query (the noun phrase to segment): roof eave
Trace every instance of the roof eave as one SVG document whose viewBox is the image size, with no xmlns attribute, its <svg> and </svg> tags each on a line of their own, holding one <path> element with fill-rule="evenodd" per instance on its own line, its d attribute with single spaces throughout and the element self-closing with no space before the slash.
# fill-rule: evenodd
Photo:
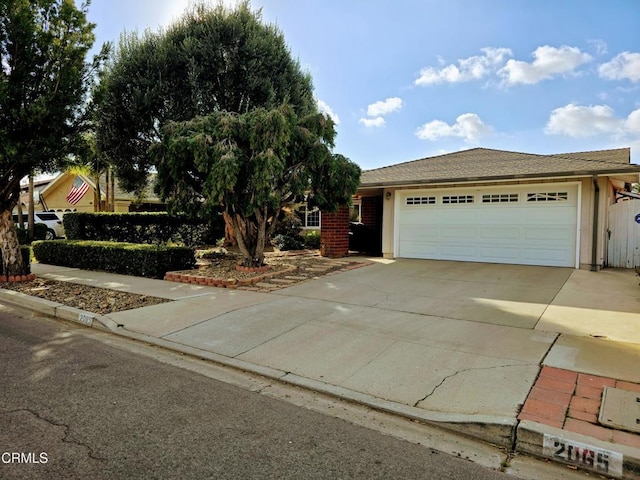
<svg viewBox="0 0 640 480">
<path fill-rule="evenodd" d="M 400 181 L 381 182 L 371 183 L 361 183 L 359 188 L 380 188 L 401 187 L 423 185 L 433 185 L 459 183 L 478 183 L 515 180 L 530 180 L 535 179 L 591 177 L 594 175 L 602 175 L 607 176 L 625 174 L 640 173 L 640 165 L 634 165 L 632 166 L 612 171 L 595 170 L 591 171 L 574 171 L 558 172 L 543 174 L 498 175 L 487 177 L 456 177 L 434 180 L 424 179 Z"/>
</svg>

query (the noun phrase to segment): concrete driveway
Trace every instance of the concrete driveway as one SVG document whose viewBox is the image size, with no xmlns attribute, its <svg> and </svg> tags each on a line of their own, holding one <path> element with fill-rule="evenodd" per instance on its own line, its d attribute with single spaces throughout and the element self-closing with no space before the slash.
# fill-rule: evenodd
<svg viewBox="0 0 640 480">
<path fill-rule="evenodd" d="M 640 374 L 636 367 L 640 358 L 640 287 L 633 271 L 607 270 L 599 273 L 562 268 L 416 260 L 379 261 L 374 265 L 326 276 L 269 293 L 190 286 L 168 282 L 41 266 L 52 278 L 118 288 L 175 299 L 170 303 L 111 314 L 112 321 L 128 330 L 161 339 L 169 345 L 180 345 L 232 359 L 239 367 L 254 371 L 254 366 L 271 369 L 282 380 L 341 395 L 364 403 L 392 402 L 394 412 L 404 409 L 417 418 L 453 424 L 482 425 L 502 425 L 509 432 L 543 364 L 640 383 Z M 499 443 L 509 443 L 509 433 L 504 433 Z M 619 342 L 602 341 L 602 336 Z"/>
<path fill-rule="evenodd" d="M 431 317 L 475 322 L 601 338 L 625 342 L 640 343 L 640 278 L 631 270 L 611 269 L 595 272 L 566 268 L 423 260 L 398 259 L 388 261 L 379 259 L 377 266 L 357 270 L 334 277 L 323 277 L 312 283 L 301 284 L 279 292 L 285 295 L 371 307 L 390 311 L 415 313 Z"/>
</svg>

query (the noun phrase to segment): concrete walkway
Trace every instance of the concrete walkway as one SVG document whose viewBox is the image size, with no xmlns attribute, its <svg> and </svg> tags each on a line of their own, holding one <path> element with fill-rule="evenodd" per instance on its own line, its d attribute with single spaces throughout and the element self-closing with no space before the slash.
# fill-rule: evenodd
<svg viewBox="0 0 640 480">
<path fill-rule="evenodd" d="M 509 447 L 514 443 L 522 451 L 554 457 L 542 447 L 549 435 L 623 455 L 626 476 L 640 465 L 640 436 L 630 433 L 606 438 L 588 435 L 589 430 L 565 429 L 565 424 L 574 425 L 568 404 L 559 423 L 546 422 L 544 416 L 523 416 L 523 404 L 531 408 L 531 392 L 540 392 L 538 383 L 541 366 L 614 380 L 629 389 L 640 388 L 640 289 L 634 272 L 609 269 L 598 273 L 559 268 L 416 260 L 379 261 L 374 265 L 319 278 L 269 293 L 221 289 L 35 264 L 33 271 L 42 277 L 168 298 L 173 302 L 96 318 L 96 322 L 123 333 L 269 376 L 424 421 L 435 423 Z"/>
</svg>

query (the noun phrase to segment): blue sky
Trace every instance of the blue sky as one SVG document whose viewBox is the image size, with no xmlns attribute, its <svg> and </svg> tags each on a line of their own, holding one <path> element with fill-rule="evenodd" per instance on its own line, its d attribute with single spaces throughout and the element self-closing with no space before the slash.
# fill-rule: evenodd
<svg viewBox="0 0 640 480">
<path fill-rule="evenodd" d="M 632 162 L 640 164 L 640 3 L 636 0 L 394 0 L 252 0 L 252 9 L 262 9 L 264 21 L 279 25 L 293 54 L 312 75 L 319 107 L 336 119 L 338 135 L 335 150 L 367 169 L 475 147 L 491 148 L 541 154 L 632 147 Z M 97 42 L 116 41 L 123 30 L 156 30 L 178 16 L 189 4 L 189 0 L 92 0 L 88 18 L 96 24 Z"/>
</svg>

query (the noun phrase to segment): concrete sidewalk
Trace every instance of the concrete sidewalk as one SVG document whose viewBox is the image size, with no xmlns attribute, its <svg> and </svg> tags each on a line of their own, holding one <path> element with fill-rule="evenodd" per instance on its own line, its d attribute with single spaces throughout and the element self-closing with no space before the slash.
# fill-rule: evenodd
<svg viewBox="0 0 640 480">
<path fill-rule="evenodd" d="M 268 293 L 213 288 L 36 264 L 32 270 L 41 277 L 167 298 L 173 302 L 103 316 L 65 310 L 64 318 L 77 320 L 167 347 L 422 421 L 429 422 L 494 443 L 619 477 L 640 478 L 640 435 L 599 426 L 594 413 L 605 386 L 640 391 L 640 287 L 631 272 L 615 270 L 597 273 L 558 268 L 400 260 L 324 277 Z M 553 441 L 611 456 L 607 472 L 597 470 L 597 462 L 554 455 Z M 1 294 L 0 301 L 16 301 L 16 296 Z"/>
</svg>

